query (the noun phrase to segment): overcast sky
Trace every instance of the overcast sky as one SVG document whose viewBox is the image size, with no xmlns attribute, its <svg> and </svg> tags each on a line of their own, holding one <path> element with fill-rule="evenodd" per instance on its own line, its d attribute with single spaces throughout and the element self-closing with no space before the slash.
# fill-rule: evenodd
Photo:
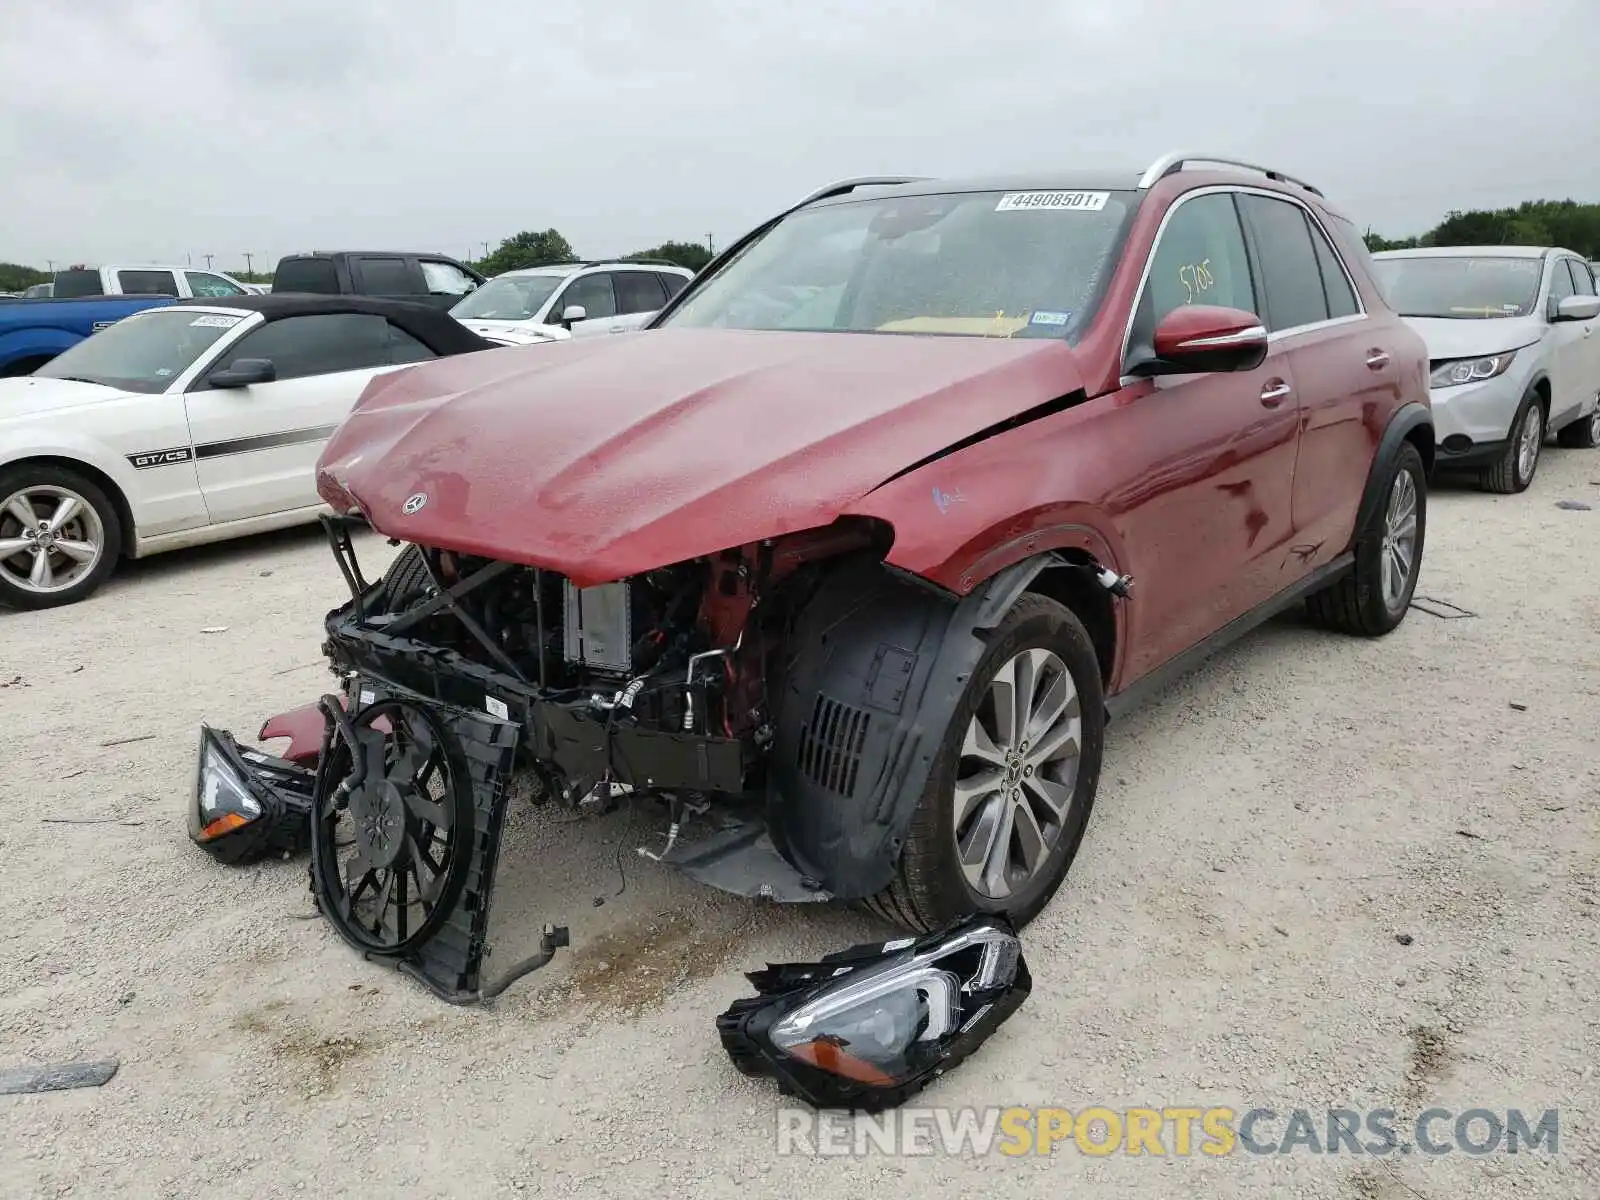
<svg viewBox="0 0 1600 1200">
<path fill-rule="evenodd" d="M 726 241 L 823 181 L 866 173 L 954 174 L 1077 164 L 1135 168 L 1173 147 L 1236 154 L 1309 177 L 1355 220 L 1393 236 L 1429 228 L 1450 208 L 1494 206 L 1546 195 L 1600 201 L 1600 0 L 1077 0 L 1071 1 L 810 0 L 786 5 L 647 0 L 522 4 L 504 0 L 69 0 L 0 0 L 0 261 L 179 261 L 212 253 L 223 268 L 310 248 L 425 248 L 463 256 L 520 229 L 558 227 L 582 255 L 618 254 L 672 238 Z"/>
</svg>

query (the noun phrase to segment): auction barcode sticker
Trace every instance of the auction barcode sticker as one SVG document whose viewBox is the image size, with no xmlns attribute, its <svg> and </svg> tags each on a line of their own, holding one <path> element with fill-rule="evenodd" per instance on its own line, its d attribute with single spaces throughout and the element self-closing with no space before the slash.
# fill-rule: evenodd
<svg viewBox="0 0 1600 1200">
<path fill-rule="evenodd" d="M 220 315 L 203 315 L 190 322 L 191 327 L 219 328 L 226 329 L 231 328 L 242 321 L 243 317 Z"/>
<path fill-rule="evenodd" d="M 1103 209 L 1109 198 L 1109 192 L 1059 191 L 1005 193 L 1000 199 L 994 212 L 1033 210 L 1099 211 Z"/>
</svg>

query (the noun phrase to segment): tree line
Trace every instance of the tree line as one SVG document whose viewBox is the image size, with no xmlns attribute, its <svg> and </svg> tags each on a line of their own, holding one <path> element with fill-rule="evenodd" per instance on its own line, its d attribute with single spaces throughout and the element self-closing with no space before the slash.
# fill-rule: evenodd
<svg viewBox="0 0 1600 1200">
<path fill-rule="evenodd" d="M 1576 252 L 1591 260 L 1600 260 L 1600 204 L 1587 204 L 1570 200 L 1528 200 L 1517 206 L 1491 210 L 1451 210 L 1439 225 L 1420 235 L 1392 240 L 1369 230 L 1364 239 L 1373 252 L 1394 249 L 1486 245 L 1559 246 Z"/>
</svg>

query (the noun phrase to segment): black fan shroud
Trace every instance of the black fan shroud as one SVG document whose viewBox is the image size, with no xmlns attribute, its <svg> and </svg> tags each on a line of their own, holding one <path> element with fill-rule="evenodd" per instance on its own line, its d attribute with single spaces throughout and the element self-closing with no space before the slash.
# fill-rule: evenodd
<svg viewBox="0 0 1600 1200">
<path fill-rule="evenodd" d="M 431 938 L 449 917 L 466 881 L 474 841 L 472 785 L 460 751 L 444 725 L 423 706 L 399 699 L 382 699 L 334 722 L 319 776 L 312 833 L 312 880 L 319 906 L 344 937 L 361 950 L 381 956 L 404 956 Z"/>
</svg>

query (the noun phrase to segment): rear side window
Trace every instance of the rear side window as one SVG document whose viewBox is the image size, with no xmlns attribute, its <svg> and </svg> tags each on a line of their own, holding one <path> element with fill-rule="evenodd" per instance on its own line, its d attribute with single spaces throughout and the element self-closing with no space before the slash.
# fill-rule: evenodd
<svg viewBox="0 0 1600 1200">
<path fill-rule="evenodd" d="M 382 317 L 368 314 L 326 314 L 289 317 L 269 323 L 248 335 L 223 356 L 230 364 L 240 359 L 263 358 L 273 361 L 278 381 L 390 365 L 396 359 L 392 335 L 401 333 Z"/>
<path fill-rule="evenodd" d="M 178 291 L 173 272 L 162 270 L 121 270 L 117 272 L 119 286 L 123 294 L 134 295 L 164 295 L 177 297 Z"/>
<path fill-rule="evenodd" d="M 1362 271 L 1386 303 L 1391 303 L 1385 295 L 1378 270 L 1364 239 L 1353 224 L 1336 214 L 1330 214 L 1330 231 L 1347 264 Z"/>
<path fill-rule="evenodd" d="M 101 295 L 104 289 L 99 270 L 68 270 L 57 273 L 51 295 L 56 299 Z"/>
<path fill-rule="evenodd" d="M 1254 194 L 1244 194 L 1239 198 L 1253 229 L 1259 250 L 1259 267 L 1264 285 L 1267 328 L 1275 333 L 1327 320 L 1330 314 L 1310 230 L 1302 209 L 1293 203 Z"/>
<path fill-rule="evenodd" d="M 424 344 L 392 323 L 388 323 L 388 350 L 387 363 L 394 365 L 409 364 L 433 359 L 437 356 Z"/>
<path fill-rule="evenodd" d="M 212 297 L 229 296 L 245 294 L 243 290 L 221 277 L 211 273 L 188 271 L 185 276 L 192 294 L 197 297 Z"/>
<path fill-rule="evenodd" d="M 666 301 L 657 274 L 646 271 L 619 271 L 614 274 L 616 305 L 618 314 L 634 314 L 655 311 Z"/>
<path fill-rule="evenodd" d="M 1360 307 L 1351 285 L 1334 249 L 1314 221 L 1307 221 L 1322 281 L 1329 317 L 1338 318 L 1357 314 Z"/>
<path fill-rule="evenodd" d="M 273 279 L 273 292 L 278 293 L 291 293 L 335 295 L 341 293 L 336 268 L 332 260 L 323 258 L 300 258 L 286 260 L 279 264 Z"/>
<path fill-rule="evenodd" d="M 397 257 L 373 257 L 356 260 L 362 291 L 372 296 L 401 296 L 422 294 L 422 284 L 413 277 L 405 259 Z"/>
<path fill-rule="evenodd" d="M 682 276 L 662 272 L 658 277 L 665 289 L 665 293 L 668 299 L 677 295 L 689 281 Z"/>
<path fill-rule="evenodd" d="M 1573 259 L 1566 259 L 1567 265 L 1571 272 L 1577 295 L 1592 296 L 1596 294 L 1595 281 L 1586 263 Z"/>
<path fill-rule="evenodd" d="M 1169 312 L 1190 304 L 1223 306 L 1256 313 L 1257 307 L 1242 231 L 1232 194 L 1212 193 L 1182 201 L 1169 218 L 1153 254 L 1131 345 L 1137 358 L 1152 352 L 1154 329 Z"/>
</svg>

